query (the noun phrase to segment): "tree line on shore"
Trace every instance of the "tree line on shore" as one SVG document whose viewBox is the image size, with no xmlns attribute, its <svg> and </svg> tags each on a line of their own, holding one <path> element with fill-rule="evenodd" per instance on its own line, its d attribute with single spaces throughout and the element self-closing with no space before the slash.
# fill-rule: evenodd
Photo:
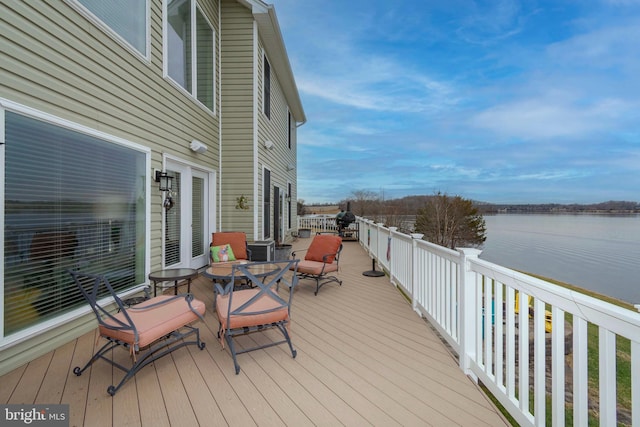
<svg viewBox="0 0 640 427">
<path fill-rule="evenodd" d="M 497 204 L 475 201 L 456 196 L 449 196 L 440 192 L 431 195 L 409 196 L 396 199 L 381 199 L 377 193 L 363 190 L 351 192 L 349 197 L 337 203 L 340 210 L 349 210 L 358 216 L 370 219 L 377 223 L 382 223 L 389 227 L 396 227 L 401 231 L 409 233 L 424 233 L 424 239 L 443 246 L 454 248 L 459 245 L 474 246 L 480 245 L 486 240 L 486 228 L 483 215 L 501 213 L 594 213 L 617 214 L 640 214 L 640 203 L 628 201 L 612 201 L 590 204 Z M 298 200 L 298 215 L 309 214 L 303 200 Z"/>
<path fill-rule="evenodd" d="M 607 213 L 620 214 L 631 213 L 635 214 L 640 213 L 640 203 L 632 201 L 616 201 L 612 200 L 593 204 L 564 204 L 554 203 L 532 204 L 501 204 L 470 200 L 481 214 L 508 213 Z M 348 198 L 346 198 L 337 203 L 328 203 L 327 205 L 337 205 L 341 209 L 345 209 L 349 206 L 354 214 L 361 216 L 414 215 L 440 193 L 429 195 L 415 195 L 394 199 L 382 199 L 378 193 L 364 190 L 353 191 Z M 298 200 L 298 215 L 303 215 L 311 213 L 305 204 L 304 200 Z"/>
<path fill-rule="evenodd" d="M 484 213 L 612 213 L 616 214 L 625 213 L 640 213 L 640 203 L 629 201 L 607 201 L 605 202 L 590 204 L 555 204 L 551 203 L 547 204 L 501 204 L 477 203 L 479 210 Z"/>
</svg>

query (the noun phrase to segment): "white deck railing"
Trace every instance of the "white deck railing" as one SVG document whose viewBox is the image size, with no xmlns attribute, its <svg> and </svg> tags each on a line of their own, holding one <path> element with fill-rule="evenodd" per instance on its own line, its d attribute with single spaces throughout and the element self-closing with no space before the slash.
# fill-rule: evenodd
<svg viewBox="0 0 640 427">
<path fill-rule="evenodd" d="M 430 322 L 458 355 L 460 367 L 471 377 L 482 382 L 520 425 L 544 426 L 549 418 L 553 426 L 565 426 L 567 412 L 571 412 L 574 426 L 588 426 L 590 408 L 595 408 L 601 426 L 616 426 L 618 422 L 640 426 L 640 314 L 566 288 L 479 259 L 480 250 L 471 249 L 452 250 L 421 240 L 422 235 L 407 235 L 358 217 L 360 243 L 369 254 L 390 276 L 392 283 L 403 291 L 411 301 L 415 311 Z M 630 340 L 630 371 L 620 374 L 618 370 L 620 359 L 615 345 L 620 337 Z M 625 396 L 618 396 L 618 375 L 627 379 L 619 380 L 632 390 L 629 400 L 621 403 Z M 597 329 L 597 342 L 588 342 L 588 324 Z M 597 370 L 597 384 L 590 380 L 590 369 Z M 316 225 L 307 224 L 307 228 L 317 229 Z"/>
<path fill-rule="evenodd" d="M 320 215 L 316 216 L 298 216 L 298 229 L 309 229 L 312 231 L 337 231 L 337 227 L 335 217 L 335 215 Z"/>
</svg>

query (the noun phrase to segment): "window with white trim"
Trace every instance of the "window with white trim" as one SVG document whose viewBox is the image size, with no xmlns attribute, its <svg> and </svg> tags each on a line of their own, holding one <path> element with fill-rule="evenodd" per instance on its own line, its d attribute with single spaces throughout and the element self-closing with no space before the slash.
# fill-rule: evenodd
<svg viewBox="0 0 640 427">
<path fill-rule="evenodd" d="M 0 281 L 4 298 L 1 338 L 54 318 L 86 304 L 67 270 L 76 269 L 98 274 L 105 274 L 115 289 L 122 291 L 145 283 L 147 201 L 146 184 L 149 156 L 142 148 L 127 145 L 126 141 L 88 132 L 67 122 L 60 124 L 21 113 L 5 110 L 4 115 L 4 148 L 5 168 L 0 181 L 4 186 L 4 236 L 4 268 Z"/>
<path fill-rule="evenodd" d="M 288 129 L 287 139 L 288 143 L 288 148 L 291 149 L 292 147 L 292 141 L 293 123 L 292 116 L 290 110 L 288 113 L 288 123 L 287 121 Z"/>
<path fill-rule="evenodd" d="M 270 119 L 270 109 L 271 91 L 271 76 L 270 65 L 267 59 L 266 54 L 263 57 L 263 104 L 263 111 L 266 116 Z"/>
<path fill-rule="evenodd" d="M 291 229 L 292 227 L 292 184 L 289 182 L 287 185 L 287 206 L 288 224 L 288 228 Z"/>
<path fill-rule="evenodd" d="M 214 111 L 215 101 L 215 33 L 212 25 L 197 4 L 196 0 L 165 0 L 165 51 L 164 66 L 166 75 L 210 110 Z"/>
<path fill-rule="evenodd" d="M 148 0 L 75 0 L 81 5 L 94 17 L 102 23 L 110 30 L 147 58 L 148 22 L 148 11 L 149 9 Z"/>
<path fill-rule="evenodd" d="M 271 222 L 270 218 L 271 204 L 271 175 L 270 170 L 265 168 L 263 171 L 263 238 L 267 239 L 271 237 L 270 228 Z"/>
</svg>

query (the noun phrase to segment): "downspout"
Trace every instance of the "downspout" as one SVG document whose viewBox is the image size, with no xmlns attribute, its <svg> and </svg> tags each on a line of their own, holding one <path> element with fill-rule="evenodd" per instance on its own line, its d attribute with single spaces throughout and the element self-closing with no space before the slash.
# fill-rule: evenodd
<svg viewBox="0 0 640 427">
<path fill-rule="evenodd" d="M 259 40 L 258 33 L 258 25 L 255 19 L 253 21 L 253 56 L 254 60 L 253 69 L 253 148 L 253 182 L 254 222 L 253 241 L 258 240 L 259 235 L 259 206 L 263 207 L 263 203 L 258 203 L 259 191 L 258 180 L 259 182 L 259 164 L 258 157 L 259 153 L 258 142 L 258 130 L 259 120 L 258 116 L 260 112 L 258 102 L 258 88 L 259 78 L 258 74 L 259 54 L 260 53 L 258 45 Z M 263 187 L 263 197 L 265 191 Z"/>
<path fill-rule="evenodd" d="M 222 128 L 223 124 L 222 115 L 222 50 L 221 39 L 222 27 L 221 2 L 218 2 L 219 31 L 217 35 L 218 41 L 218 49 L 219 53 L 218 58 L 217 65 L 219 69 L 218 74 L 218 87 L 216 92 L 217 97 L 220 101 L 218 105 L 218 111 L 219 145 L 218 143 L 219 149 L 217 182 L 216 184 L 218 189 L 217 194 L 217 210 L 216 219 L 217 225 L 216 230 L 222 230 L 222 163 L 222 147 L 223 143 L 222 138 Z"/>
</svg>

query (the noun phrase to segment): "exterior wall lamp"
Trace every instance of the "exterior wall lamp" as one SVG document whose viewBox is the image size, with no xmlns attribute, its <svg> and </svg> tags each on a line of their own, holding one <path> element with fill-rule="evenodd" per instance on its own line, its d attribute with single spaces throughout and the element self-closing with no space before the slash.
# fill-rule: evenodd
<svg viewBox="0 0 640 427">
<path fill-rule="evenodd" d="M 168 175 L 166 172 L 158 171 L 156 169 L 155 174 L 155 181 L 159 183 L 159 190 L 164 192 L 165 191 L 169 191 L 169 193 L 172 189 L 172 181 L 173 177 Z"/>
</svg>

